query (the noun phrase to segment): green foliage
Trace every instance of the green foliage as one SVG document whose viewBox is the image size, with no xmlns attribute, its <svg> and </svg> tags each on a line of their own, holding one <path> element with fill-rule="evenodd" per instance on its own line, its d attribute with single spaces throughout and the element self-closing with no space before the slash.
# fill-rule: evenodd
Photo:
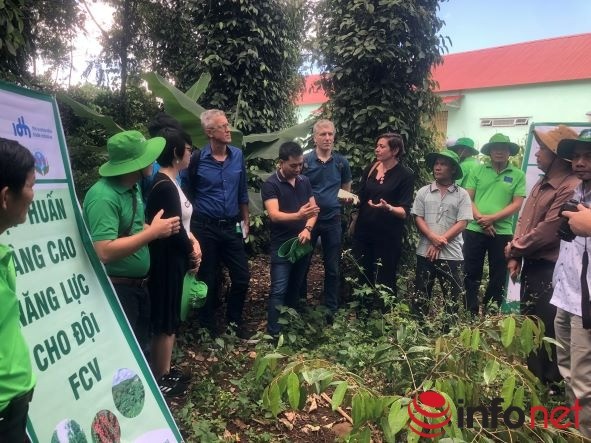
<svg viewBox="0 0 591 443">
<path fill-rule="evenodd" d="M 196 380 L 191 393 L 187 401 L 175 416 L 179 424 L 191 434 L 187 437 L 187 441 L 195 441 L 212 442 L 222 440 L 218 436 L 222 435 L 230 421 L 237 420 L 247 421 L 254 416 L 259 416 L 263 414 L 258 399 L 261 395 L 263 386 L 255 381 L 254 373 L 244 369 L 249 363 L 250 358 L 237 347 L 238 341 L 234 335 L 223 335 L 213 340 L 207 334 L 200 337 L 201 345 L 203 352 L 208 359 L 215 362 Z M 189 333 L 179 336 L 180 344 L 194 343 L 197 338 Z M 270 441 L 263 438 L 253 439 L 248 441 Z M 236 375 L 242 371 L 244 375 Z M 267 377 L 261 378 L 266 381 Z"/>
<path fill-rule="evenodd" d="M 0 61 L 0 78 L 9 81 L 30 86 L 38 81 L 27 71 L 31 65 L 34 72 L 37 59 L 41 58 L 45 65 L 49 67 L 50 74 L 61 69 L 65 72 L 71 64 L 71 52 L 73 39 L 82 26 L 83 22 L 83 15 L 80 5 L 74 0 L 2 0 L 0 4 Z"/>
<path fill-rule="evenodd" d="M 197 103 L 189 95 L 182 92 L 174 86 L 167 80 L 155 73 L 145 73 L 142 77 L 148 84 L 148 86 L 154 95 L 162 99 L 165 111 L 178 120 L 192 138 L 194 145 L 200 147 L 205 146 L 208 142 L 207 137 L 200 124 L 200 115 L 207 109 Z M 231 127 L 232 139 L 232 143 L 238 146 L 242 146 L 242 133 Z M 192 95 L 196 91 L 192 87 L 189 91 L 193 90 Z M 193 85 L 196 89 L 199 82 Z"/>
<path fill-rule="evenodd" d="M 57 96 L 60 101 L 73 108 L 78 116 L 83 117 L 97 121 L 100 125 L 104 127 L 108 135 L 112 135 L 125 130 L 120 126 L 111 118 L 100 114 L 91 108 L 72 99 L 67 95 L 63 93 L 58 93 Z"/>
<path fill-rule="evenodd" d="M 132 418 L 138 416 L 142 410 L 144 405 L 145 393 L 143 384 L 137 375 L 130 379 L 124 380 L 113 386 L 112 391 L 114 403 L 120 413 L 127 418 Z"/>
<path fill-rule="evenodd" d="M 529 426 L 529 416 L 521 429 L 513 429 L 505 425 L 503 417 L 499 415 L 499 426 L 496 430 L 480 427 L 458 429 L 456 405 L 467 406 L 487 405 L 495 397 L 504 398 L 500 408 L 504 411 L 511 406 L 523 408 L 542 404 L 543 390 L 535 376 L 525 367 L 525 359 L 532 350 L 538 350 L 543 342 L 543 327 L 541 321 L 514 315 L 494 315 L 475 320 L 447 319 L 447 325 L 454 324 L 448 332 L 434 328 L 430 318 L 426 318 L 419 322 L 409 317 L 403 305 L 394 305 L 385 316 L 371 316 L 364 321 L 352 320 L 349 312 L 338 318 L 331 328 L 319 328 L 311 316 L 302 321 L 309 326 L 306 333 L 292 316 L 285 324 L 285 344 L 280 341 L 279 348 L 271 353 L 259 355 L 252 371 L 259 380 L 271 376 L 261 396 L 263 406 L 274 416 L 287 409 L 301 409 L 310 394 L 326 392 L 331 394 L 331 408 L 350 407 L 353 429 L 347 441 L 368 441 L 374 429 L 379 428 L 384 441 L 393 442 L 405 437 L 416 440 L 417 435 L 409 431 L 408 403 L 422 391 L 435 390 L 444 396 L 451 408 L 453 420 L 444 427 L 446 439 L 454 438 L 464 441 L 487 442 L 496 437 L 504 441 L 581 441 L 575 431 Z M 300 340 L 299 334 L 312 336 L 312 340 Z M 297 345 L 298 353 L 292 354 L 292 345 Z"/>
<path fill-rule="evenodd" d="M 404 161 L 417 175 L 417 186 L 424 184 L 429 176 L 424 165 L 423 154 L 436 149 L 433 131 L 427 123 L 437 111 L 440 101 L 432 91 L 435 85 L 429 74 L 433 65 L 441 61 L 441 52 L 445 49 L 444 40 L 437 35 L 443 23 L 437 16 L 438 0 L 371 0 L 320 0 L 315 9 L 316 40 L 312 40 L 312 52 L 322 70 L 321 84 L 329 99 L 324 108 L 324 116 L 333 120 L 337 129 L 336 150 L 347 155 L 352 167 L 353 177 L 360 177 L 362 169 L 373 162 L 375 141 L 381 133 L 399 131 L 405 138 L 406 155 Z M 403 257 L 403 263 L 410 263 L 411 257 Z M 406 246 L 414 246 L 411 242 L 405 241 Z"/>
<path fill-rule="evenodd" d="M 62 123 L 66 137 L 77 195 L 81 202 L 86 192 L 98 178 L 98 169 L 100 165 L 107 161 L 106 140 L 110 135 L 118 130 L 119 125 L 115 122 L 120 120 L 118 101 L 118 93 L 88 85 L 70 88 L 66 91 L 57 89 L 56 94 Z M 127 95 L 129 100 L 130 122 L 126 129 L 137 129 L 145 133 L 145 125 L 158 112 L 156 101 L 148 95 L 144 89 L 134 86 L 129 86 Z"/>
<path fill-rule="evenodd" d="M 190 0 L 186 3 L 196 41 L 193 52 L 197 55 L 188 59 L 177 75 L 181 86 L 186 87 L 204 71 L 211 73 L 212 81 L 201 103 L 207 108 L 218 108 L 237 116 L 230 121 L 235 127 L 248 134 L 279 130 L 295 123 L 295 98 L 302 86 L 302 80 L 297 71 L 301 63 L 300 46 L 304 36 L 308 8 L 305 0 L 271 0 L 263 2 L 252 0 L 222 0 L 213 7 L 209 0 Z"/>
<path fill-rule="evenodd" d="M 4 0 L 0 5 L 0 59 L 6 60 L 10 57 L 16 57 L 19 49 L 26 44 L 25 40 L 24 29 L 25 25 L 24 20 L 25 20 L 24 13 L 25 0 Z"/>
</svg>

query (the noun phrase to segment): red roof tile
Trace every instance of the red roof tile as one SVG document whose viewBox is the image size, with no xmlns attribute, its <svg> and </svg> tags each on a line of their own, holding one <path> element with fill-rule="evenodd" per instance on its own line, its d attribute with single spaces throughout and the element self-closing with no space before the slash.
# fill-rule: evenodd
<svg viewBox="0 0 591 443">
<path fill-rule="evenodd" d="M 305 77 L 305 88 L 304 92 L 300 95 L 296 101 L 296 105 L 302 105 L 323 103 L 328 100 L 322 88 L 316 82 L 320 79 L 320 75 L 309 75 Z"/>
<path fill-rule="evenodd" d="M 473 51 L 446 55 L 443 64 L 435 67 L 433 71 L 433 77 L 439 84 L 438 92 L 542 83 L 591 79 L 591 33 L 540 40 Z"/>
<path fill-rule="evenodd" d="M 439 83 L 439 89 L 435 92 L 445 92 L 528 84 L 591 79 L 591 33 L 554 38 L 446 55 L 442 64 L 433 68 L 434 79 Z M 306 90 L 295 104 L 300 105 L 323 103 L 327 100 L 323 90 L 313 84 L 321 77 L 318 75 L 308 75 L 306 79 Z"/>
</svg>

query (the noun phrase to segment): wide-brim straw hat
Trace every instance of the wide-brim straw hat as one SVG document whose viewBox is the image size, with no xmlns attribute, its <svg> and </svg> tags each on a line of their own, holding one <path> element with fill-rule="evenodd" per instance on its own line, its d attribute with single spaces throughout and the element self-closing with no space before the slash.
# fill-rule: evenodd
<svg viewBox="0 0 591 443">
<path fill-rule="evenodd" d="M 539 145 L 547 148 L 555 154 L 557 153 L 558 146 L 559 142 L 565 139 L 576 139 L 578 136 L 577 132 L 570 128 L 564 125 L 559 125 L 551 130 L 547 131 L 543 131 L 539 129 L 534 129 L 534 136 Z"/>
</svg>

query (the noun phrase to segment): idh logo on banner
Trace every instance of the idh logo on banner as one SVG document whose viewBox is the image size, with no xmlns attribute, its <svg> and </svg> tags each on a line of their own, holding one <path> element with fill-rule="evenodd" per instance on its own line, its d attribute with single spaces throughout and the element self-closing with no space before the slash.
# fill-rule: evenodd
<svg viewBox="0 0 591 443">
<path fill-rule="evenodd" d="M 409 427 L 411 431 L 424 438 L 434 438 L 442 436 L 445 432 L 444 427 L 453 419 L 450 405 L 444 396 L 433 390 L 418 393 L 407 406 L 410 419 Z M 511 429 L 521 428 L 525 423 L 526 413 L 524 409 L 512 405 L 503 411 L 501 406 L 504 399 L 496 396 L 491 402 L 490 406 L 469 406 L 464 409 L 462 400 L 458 401 L 456 423 L 459 429 L 475 428 L 475 423 L 480 422 L 483 428 L 490 429 L 496 429 L 499 424 L 499 417 L 502 417 L 504 425 Z M 557 429 L 579 428 L 579 415 L 581 408 L 577 399 L 572 407 L 560 406 L 549 409 L 543 406 L 533 406 L 528 410 L 530 428 L 538 427 L 547 428 L 551 426 Z"/>
</svg>

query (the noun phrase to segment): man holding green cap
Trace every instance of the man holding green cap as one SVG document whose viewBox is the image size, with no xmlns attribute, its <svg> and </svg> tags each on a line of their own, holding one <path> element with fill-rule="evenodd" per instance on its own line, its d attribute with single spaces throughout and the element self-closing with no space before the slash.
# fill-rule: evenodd
<svg viewBox="0 0 591 443">
<path fill-rule="evenodd" d="M 566 383 L 566 393 L 571 406 L 578 400 L 579 410 L 579 430 L 586 438 L 591 438 L 591 301 L 590 297 L 591 271 L 589 264 L 589 251 L 591 251 L 591 242 L 588 237 L 577 236 L 561 241 L 559 254 L 553 274 L 553 293 L 550 303 L 557 307 L 554 323 L 556 339 L 560 345 L 556 348 L 558 368 Z M 571 161 L 572 170 L 582 182 L 575 188 L 572 199 L 586 206 L 591 206 L 591 129 L 584 129 L 577 138 L 561 140 L 558 146 L 557 155 L 561 158 Z"/>
<path fill-rule="evenodd" d="M 471 201 L 467 191 L 453 183 L 462 178 L 463 174 L 457 154 L 449 149 L 430 153 L 425 158 L 427 166 L 432 170 L 435 181 L 421 188 L 417 193 L 411 212 L 415 217 L 415 222 L 420 234 L 417 250 L 417 262 L 415 286 L 416 292 L 412 308 L 414 313 L 420 315 L 427 315 L 432 294 L 432 290 L 436 276 L 439 281 L 444 297 L 447 301 L 447 312 L 452 313 L 457 312 L 459 303 L 464 306 L 462 276 L 463 255 L 462 250 L 463 240 L 461 234 L 468 222 L 473 219 Z"/>
<path fill-rule="evenodd" d="M 139 192 L 138 183 L 143 176 L 149 176 L 154 162 L 165 147 L 165 139 L 158 136 L 147 141 L 139 131 L 124 131 L 110 137 L 107 142 L 109 160 L 99 168 L 101 179 L 90 188 L 85 197 L 83 205 L 84 218 L 90 232 L 97 255 L 104 264 L 129 323 L 141 348 L 144 349 L 149 339 L 150 305 L 147 289 L 147 278 L 150 262 L 148 243 L 158 238 L 165 238 L 180 231 L 180 221 L 178 216 L 166 219 L 161 218 L 163 211 L 157 213 L 151 225 L 145 225 L 143 200 Z"/>
<path fill-rule="evenodd" d="M 458 155 L 462 172 L 462 177 L 456 180 L 456 184 L 462 187 L 465 187 L 470 171 L 480 164 L 477 158 L 475 157 L 479 152 L 474 146 L 474 142 L 471 138 L 465 137 L 460 137 L 447 148 Z"/>
<path fill-rule="evenodd" d="M 296 257 L 283 256 L 279 254 L 280 247 L 285 242 L 297 236 L 300 244 L 310 243 L 312 230 L 315 224 L 320 210 L 315 201 L 309 179 L 301 174 L 304 160 L 302 148 L 296 142 L 286 142 L 279 147 L 279 169 L 264 182 L 261 192 L 263 202 L 271 221 L 271 266 L 270 270 L 271 284 L 268 306 L 268 320 L 267 329 L 269 334 L 276 337 L 280 332 L 281 328 L 279 324 L 279 307 L 284 305 L 296 308 L 301 288 L 304 281 L 309 261 Z"/>
<path fill-rule="evenodd" d="M 506 265 L 504 253 L 505 245 L 512 240 L 513 230 L 513 215 L 519 212 L 525 196 L 525 175 L 522 170 L 513 166 L 508 161 L 509 157 L 517 154 L 520 148 L 505 135 L 498 133 L 492 136 L 489 142 L 483 146 L 481 153 L 490 156 L 490 164 L 480 164 L 471 171 L 465 186 L 472 200 L 474 220 L 468 224 L 464 236 L 465 283 L 467 307 L 473 314 L 477 314 L 479 310 L 478 294 L 482 277 L 485 257 L 488 253 L 489 273 L 489 281 L 483 300 L 485 306 L 492 300 L 500 307 L 504 297 L 506 281 Z"/>
</svg>

